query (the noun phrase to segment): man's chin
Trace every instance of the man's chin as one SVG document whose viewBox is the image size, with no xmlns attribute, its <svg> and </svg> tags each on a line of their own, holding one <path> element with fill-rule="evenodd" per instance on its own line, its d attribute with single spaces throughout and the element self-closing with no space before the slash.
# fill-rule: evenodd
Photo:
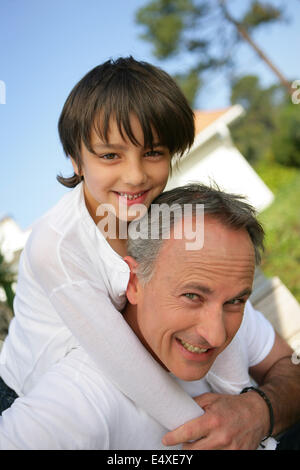
<svg viewBox="0 0 300 470">
<path fill-rule="evenodd" d="M 169 371 L 175 376 L 175 377 L 183 381 L 187 381 L 188 382 L 201 380 L 207 373 L 210 368 L 211 367 L 208 367 L 201 371 L 200 370 L 196 371 L 186 370 L 179 370 L 175 368 L 174 369 Z"/>
</svg>

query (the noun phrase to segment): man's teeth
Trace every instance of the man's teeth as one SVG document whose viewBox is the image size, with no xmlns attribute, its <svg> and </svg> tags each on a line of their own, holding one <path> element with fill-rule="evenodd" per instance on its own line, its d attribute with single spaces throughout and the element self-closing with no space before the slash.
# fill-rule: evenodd
<svg viewBox="0 0 300 470">
<path fill-rule="evenodd" d="M 184 348 L 190 351 L 191 352 L 199 353 L 203 353 L 207 351 L 208 349 L 209 348 L 205 349 L 199 348 L 188 343 L 183 341 L 184 340 L 179 339 L 180 343 L 184 346 Z"/>
<path fill-rule="evenodd" d="M 143 195 L 145 191 L 142 192 L 134 195 L 126 194 L 128 193 L 123 193 L 119 192 L 118 194 L 121 196 L 126 198 L 130 200 L 136 199 L 142 195 Z"/>
</svg>

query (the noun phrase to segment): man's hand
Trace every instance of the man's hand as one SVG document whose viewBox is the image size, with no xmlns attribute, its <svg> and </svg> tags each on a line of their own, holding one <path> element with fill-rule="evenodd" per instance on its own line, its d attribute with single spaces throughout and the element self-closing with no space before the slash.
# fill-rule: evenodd
<svg viewBox="0 0 300 470">
<path fill-rule="evenodd" d="M 267 406 L 262 398 L 254 392 L 249 392 L 241 395 L 229 395 L 210 393 L 206 393 L 194 398 L 197 403 L 204 409 L 205 413 L 200 417 L 190 421 L 179 427 L 173 431 L 166 434 L 163 439 L 163 444 L 168 446 L 182 444 L 184 450 L 235 450 L 242 449 L 255 450 L 266 435 L 269 428 L 269 414 Z"/>
</svg>

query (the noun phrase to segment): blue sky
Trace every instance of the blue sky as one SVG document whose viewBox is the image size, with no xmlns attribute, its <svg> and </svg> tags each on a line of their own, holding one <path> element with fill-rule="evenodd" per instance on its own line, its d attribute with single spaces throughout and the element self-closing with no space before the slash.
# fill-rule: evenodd
<svg viewBox="0 0 300 470">
<path fill-rule="evenodd" d="M 57 132 L 57 121 L 65 99 L 76 82 L 90 69 L 108 59 L 131 54 L 140 60 L 145 60 L 161 66 L 171 73 L 176 69 L 176 61 L 163 64 L 153 58 L 151 45 L 139 39 L 141 28 L 135 24 L 135 11 L 148 0 L 0 0 L 0 80 L 6 84 L 6 104 L 0 104 L 0 159 L 1 163 L 0 216 L 11 215 L 24 230 L 54 204 L 67 190 L 56 181 L 56 173 L 71 174 L 71 168 L 62 151 Z M 275 25 L 256 34 L 255 39 L 288 78 L 300 78 L 299 56 L 300 0 L 289 0 L 288 5 L 290 24 Z M 208 109 L 223 107 L 229 105 L 229 93 L 222 77 L 217 75 L 199 96 L 197 107 Z M 274 81 L 273 77 L 245 45 L 239 54 L 240 74 L 253 73 L 261 75 L 264 85 Z"/>
</svg>

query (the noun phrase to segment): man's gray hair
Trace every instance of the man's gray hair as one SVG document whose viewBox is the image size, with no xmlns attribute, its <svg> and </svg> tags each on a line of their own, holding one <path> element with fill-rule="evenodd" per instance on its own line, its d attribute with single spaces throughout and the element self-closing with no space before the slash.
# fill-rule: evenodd
<svg viewBox="0 0 300 470">
<path fill-rule="evenodd" d="M 128 237 L 127 254 L 133 257 L 138 262 L 137 274 L 140 281 L 145 285 L 151 278 L 154 271 L 154 266 L 156 258 L 166 236 L 164 231 L 166 230 L 164 217 L 152 217 L 153 213 L 159 207 L 167 206 L 171 209 L 175 207 L 180 209 L 180 214 L 184 214 L 184 206 L 188 205 L 192 208 L 191 215 L 196 215 L 198 206 L 203 204 L 204 214 L 209 214 L 226 226 L 236 230 L 243 229 L 247 231 L 254 246 L 255 258 L 256 263 L 259 264 L 261 260 L 261 251 L 263 251 L 264 230 L 256 217 L 256 211 L 252 206 L 245 202 L 245 197 L 239 195 L 227 193 L 221 190 L 215 185 L 212 188 L 202 184 L 192 184 L 175 188 L 165 192 L 158 196 L 152 203 L 147 213 L 141 219 L 130 222 L 128 233 Z M 170 231 L 177 221 L 178 210 L 170 210 L 167 224 Z M 141 236 L 135 236 L 138 232 Z"/>
</svg>

